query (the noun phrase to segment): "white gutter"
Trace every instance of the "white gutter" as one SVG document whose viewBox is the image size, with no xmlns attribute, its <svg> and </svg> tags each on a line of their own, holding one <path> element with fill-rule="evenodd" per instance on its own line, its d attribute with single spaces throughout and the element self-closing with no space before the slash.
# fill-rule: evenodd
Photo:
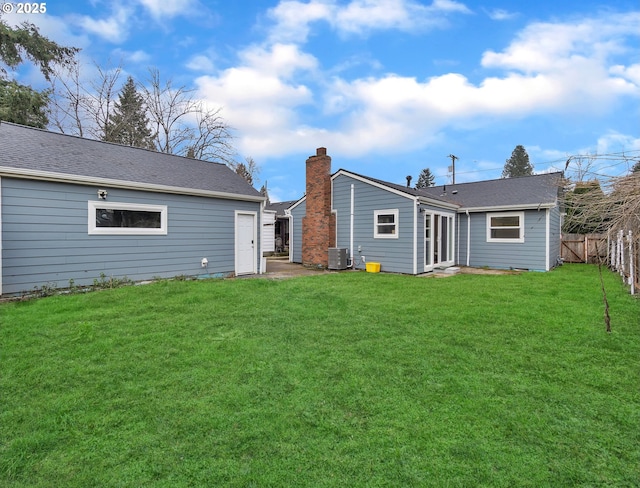
<svg viewBox="0 0 640 488">
<path fill-rule="evenodd" d="M 44 171 L 23 169 L 0 166 L 0 176 L 10 177 L 24 179 L 51 181 L 66 183 L 96 186 L 105 186 L 116 188 L 128 189 L 185 195 L 211 197 L 224 199 L 248 201 L 260 202 L 265 201 L 265 197 L 252 195 L 244 195 L 232 193 L 198 189 L 187 188 L 164 185 L 160 185 L 104 178 L 100 178 Z"/>
<path fill-rule="evenodd" d="M 354 258 L 354 249 L 353 251 L 354 243 L 354 201 L 355 193 L 354 184 L 351 184 L 350 191 L 350 255 L 351 265 L 352 269 L 355 265 Z"/>
<path fill-rule="evenodd" d="M 464 207 L 459 209 L 459 212 L 486 212 L 499 211 L 522 210 L 538 210 L 542 208 L 548 209 L 556 206 L 556 204 L 552 202 L 547 203 L 534 204 L 520 205 L 497 206 L 481 207 Z"/>
</svg>

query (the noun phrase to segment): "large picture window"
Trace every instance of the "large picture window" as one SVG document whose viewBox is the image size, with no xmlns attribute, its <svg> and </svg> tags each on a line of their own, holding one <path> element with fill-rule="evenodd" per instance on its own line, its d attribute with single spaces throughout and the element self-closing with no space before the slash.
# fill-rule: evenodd
<svg viewBox="0 0 640 488">
<path fill-rule="evenodd" d="M 167 235 L 167 206 L 159 205 L 136 204 L 98 201 L 88 201 L 88 234 L 93 235 Z"/>
<path fill-rule="evenodd" d="M 398 238 L 398 212 L 397 208 L 392 210 L 380 210 L 374 211 L 374 238 Z"/>
<path fill-rule="evenodd" d="M 510 212 L 508 213 L 491 213 L 487 214 L 487 242 L 524 243 L 524 212 Z"/>
</svg>

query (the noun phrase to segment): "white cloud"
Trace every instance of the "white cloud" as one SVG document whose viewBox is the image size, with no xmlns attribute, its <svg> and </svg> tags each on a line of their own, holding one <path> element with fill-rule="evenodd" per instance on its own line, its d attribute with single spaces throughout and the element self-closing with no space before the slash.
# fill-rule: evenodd
<svg viewBox="0 0 640 488">
<path fill-rule="evenodd" d="M 638 65 L 620 65 L 620 55 L 626 52 L 630 37 L 637 35 L 628 17 L 640 20 L 639 13 L 625 16 L 613 15 L 573 22 L 535 23 L 527 27 L 503 51 L 487 51 L 480 60 L 481 66 L 490 74 L 476 83 L 458 73 L 453 72 L 423 80 L 391 73 L 380 77 L 349 79 L 344 75 L 327 79 L 315 58 L 293 43 L 279 43 L 268 46 L 253 46 L 240 53 L 241 63 L 214 76 L 200 77 L 197 82 L 201 95 L 213 104 L 224 107 L 225 118 L 239 130 L 238 144 L 243 154 L 260 154 L 265 157 L 278 156 L 322 145 L 330 145 L 335 153 L 356 156 L 373 151 L 394 152 L 422 147 L 438 139 L 446 127 L 462 128 L 488 120 L 519 119 L 538 114 L 580 114 L 584 116 L 606 112 L 621 97 L 638 96 Z M 303 9 L 303 30 L 307 28 L 309 19 L 321 19 L 329 11 L 336 12 L 334 3 L 315 0 L 304 5 L 299 2 L 281 2 L 277 8 L 279 20 L 289 18 L 297 6 Z M 341 12 L 347 17 L 358 9 L 370 7 L 369 14 L 385 2 L 352 1 Z M 331 120 L 330 125 L 314 127 L 315 115 L 307 116 L 304 110 L 311 107 Z M 435 2 L 428 8 L 459 9 L 459 4 L 452 2 Z M 390 1 L 389 5 L 406 7 L 415 4 Z M 364 26 L 378 25 L 374 14 Z M 392 24 L 397 27 L 402 17 L 396 17 Z"/>
<path fill-rule="evenodd" d="M 622 153 L 633 151 L 640 151 L 640 138 L 627 134 L 623 134 L 613 131 L 612 131 L 598 138 L 596 153 L 599 154 Z"/>
<path fill-rule="evenodd" d="M 570 23 L 535 23 L 530 25 L 521 32 L 513 43 L 503 52 L 486 51 L 482 59 L 482 65 L 487 68 L 496 68 L 521 71 L 527 73 L 541 71 L 558 70 L 567 68 L 567 62 L 586 59 L 602 62 L 608 57 L 627 50 L 621 43 L 626 36 L 637 35 L 637 26 L 640 22 L 640 13 L 628 13 Z"/>
<path fill-rule="evenodd" d="M 295 141 L 307 140 L 311 141 L 316 139 L 317 129 L 307 129 L 299 123 L 297 109 L 314 101 L 311 89 L 307 86 L 294 80 L 296 74 L 303 72 L 312 72 L 318 63 L 314 57 L 299 50 L 297 46 L 281 44 L 277 44 L 269 48 L 253 46 L 241 53 L 239 66 L 224 70 L 217 76 L 203 76 L 195 80 L 200 96 L 213 106 L 223 107 L 225 119 L 229 121 L 230 125 L 241 129 L 242 136 L 238 141 L 239 150 L 244 154 L 259 154 L 266 155 L 279 154 L 290 150 Z M 300 143 L 301 148 L 308 143 Z"/>
<path fill-rule="evenodd" d="M 152 16 L 158 18 L 163 17 L 190 16 L 197 15 L 199 10 L 203 8 L 201 4 L 196 0 L 138 0 L 140 4 L 150 12 Z"/>
<path fill-rule="evenodd" d="M 518 17 L 518 14 L 502 9 L 494 9 L 490 11 L 486 11 L 487 15 L 493 20 L 500 21 L 510 20 L 514 18 Z"/>
<path fill-rule="evenodd" d="M 312 0 L 306 3 L 295 0 L 285 0 L 269 11 L 269 15 L 275 22 L 270 37 L 271 41 L 305 43 L 309 35 L 311 23 L 322 21 L 326 22 L 334 28 L 340 35 L 353 34 L 363 35 L 372 31 L 394 29 L 408 31 L 432 28 L 442 25 L 446 20 L 448 15 L 458 13 L 467 14 L 472 12 L 463 4 L 452 0 L 435 0 L 429 5 L 411 0 L 353 0 L 345 5 L 340 4 L 332 0 Z"/>
<path fill-rule="evenodd" d="M 640 64 L 634 64 L 629 66 L 617 65 L 613 66 L 608 70 L 612 74 L 618 76 L 632 83 L 637 87 L 640 87 Z"/>
<path fill-rule="evenodd" d="M 214 64 L 208 56 L 204 55 L 195 55 L 189 59 L 185 66 L 189 69 L 194 71 L 209 72 L 214 71 Z"/>
<path fill-rule="evenodd" d="M 151 58 L 149 54 L 142 50 L 131 51 L 127 51 L 119 49 L 115 49 L 113 52 L 114 59 L 122 60 L 126 66 L 127 63 L 138 64 L 147 64 L 151 62 Z"/>
<path fill-rule="evenodd" d="M 286 0 L 281 2 L 274 8 L 268 11 L 268 16 L 274 20 L 275 25 L 271 30 L 270 39 L 275 42 L 293 42 L 302 43 L 306 42 L 310 29 L 310 24 L 317 21 L 330 19 L 332 17 L 334 10 L 333 2 L 322 0 L 312 0 L 306 3 L 295 0 Z"/>
<path fill-rule="evenodd" d="M 77 16 L 71 17 L 72 22 L 80 26 L 87 32 L 98 36 L 113 43 L 121 43 L 125 41 L 128 36 L 128 31 L 129 25 L 128 21 L 132 13 L 131 9 L 127 7 L 116 5 L 110 17 L 101 19 L 97 19 L 87 16 Z"/>
</svg>

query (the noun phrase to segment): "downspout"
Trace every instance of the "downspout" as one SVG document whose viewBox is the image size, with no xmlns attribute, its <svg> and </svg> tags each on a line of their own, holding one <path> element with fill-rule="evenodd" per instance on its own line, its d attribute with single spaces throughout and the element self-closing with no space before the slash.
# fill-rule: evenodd
<svg viewBox="0 0 640 488">
<path fill-rule="evenodd" d="M 546 260 L 545 267 L 545 271 L 549 271 L 551 269 L 550 254 L 550 210 L 548 207 L 545 211 L 545 262 Z"/>
<path fill-rule="evenodd" d="M 351 267 L 355 269 L 354 252 L 353 250 L 354 246 L 354 199 L 355 193 L 354 184 L 351 184 L 350 193 L 350 245 L 349 250 L 350 248 L 350 253 Z"/>
<path fill-rule="evenodd" d="M 293 262 L 293 256 L 294 252 L 293 251 L 294 247 L 293 246 L 294 242 L 293 221 L 293 215 L 291 214 L 289 209 L 285 209 L 285 215 L 288 219 L 289 223 L 289 262 Z"/>
<path fill-rule="evenodd" d="M 470 265 L 470 232 L 471 228 L 470 223 L 470 215 L 468 210 L 466 210 L 467 222 L 467 253 L 466 266 L 469 267 Z"/>
<path fill-rule="evenodd" d="M 260 230 L 259 235 L 260 242 L 259 249 L 258 254 L 259 252 L 259 265 L 258 274 L 264 274 L 264 265 L 263 261 L 267 262 L 264 256 L 263 248 L 264 244 L 264 221 L 263 223 L 264 215 L 264 211 L 266 207 L 266 200 L 263 200 L 260 204 L 260 211 L 259 226 Z"/>
<path fill-rule="evenodd" d="M 413 248 L 413 275 L 417 275 L 417 244 L 418 240 L 417 236 L 418 234 L 418 219 L 419 207 L 420 203 L 417 197 L 414 200 L 414 220 L 413 218 L 414 225 Z"/>
<path fill-rule="evenodd" d="M 3 269 L 2 266 L 2 245 L 3 241 L 2 224 L 2 178 L 0 178 L 0 297 L 2 294 Z"/>
</svg>

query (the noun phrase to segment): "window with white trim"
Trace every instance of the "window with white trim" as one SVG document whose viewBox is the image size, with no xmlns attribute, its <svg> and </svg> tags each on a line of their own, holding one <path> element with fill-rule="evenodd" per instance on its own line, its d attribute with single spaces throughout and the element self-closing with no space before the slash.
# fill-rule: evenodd
<svg viewBox="0 0 640 488">
<path fill-rule="evenodd" d="M 155 205 L 97 201 L 88 201 L 88 235 L 167 235 L 167 205 Z"/>
<path fill-rule="evenodd" d="M 374 238 L 398 238 L 398 228 L 399 220 L 398 216 L 399 214 L 398 209 L 393 209 L 389 210 L 378 210 L 374 211 Z"/>
<path fill-rule="evenodd" d="M 524 243 L 524 212 L 506 212 L 504 213 L 487 213 L 487 242 Z"/>
</svg>

